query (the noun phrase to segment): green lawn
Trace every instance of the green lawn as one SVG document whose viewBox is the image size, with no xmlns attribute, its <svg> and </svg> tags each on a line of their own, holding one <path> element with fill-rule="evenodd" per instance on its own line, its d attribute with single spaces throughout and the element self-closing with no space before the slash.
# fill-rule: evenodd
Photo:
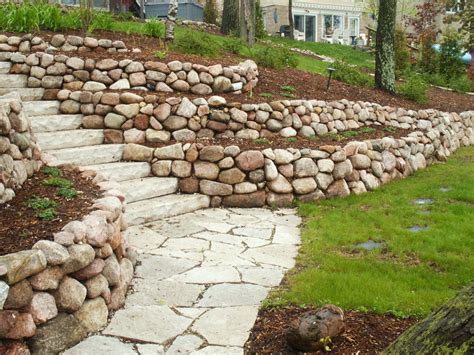
<svg viewBox="0 0 474 355">
<path fill-rule="evenodd" d="M 333 303 L 345 309 L 370 310 L 380 313 L 389 312 L 399 316 L 423 316 L 455 294 L 457 290 L 474 278 L 474 147 L 460 149 L 446 164 L 437 164 L 418 172 L 404 180 L 393 182 L 372 193 L 314 203 L 300 204 L 299 211 L 304 220 L 302 231 L 302 245 L 296 266 L 287 278 L 287 284 L 272 294 L 266 305 L 317 305 Z M 385 248 L 372 251 L 359 250 L 355 245 L 370 239 L 385 242 Z M 432 198 L 434 204 L 422 206 L 412 203 L 416 198 Z M 413 225 L 429 226 L 428 230 L 415 233 L 406 230 Z M 449 192 L 441 192 L 440 187 L 449 187 Z M 426 209 L 431 214 L 422 214 Z"/>
</svg>

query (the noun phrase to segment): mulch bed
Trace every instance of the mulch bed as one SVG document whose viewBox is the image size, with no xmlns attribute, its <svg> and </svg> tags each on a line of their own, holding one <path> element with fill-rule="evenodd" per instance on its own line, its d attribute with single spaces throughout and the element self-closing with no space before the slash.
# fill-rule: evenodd
<svg viewBox="0 0 474 355">
<path fill-rule="evenodd" d="M 0 255 L 6 254 L 29 249 L 38 241 L 44 239 L 53 240 L 53 233 L 60 231 L 62 227 L 72 220 L 79 220 L 89 212 L 94 200 L 100 196 L 100 191 L 97 185 L 89 178 L 82 177 L 78 171 L 72 168 L 62 168 L 63 173 L 61 177 L 70 180 L 73 188 L 79 192 L 78 196 L 69 200 L 55 194 L 57 188 L 53 186 L 47 186 L 42 183 L 49 176 L 40 171 L 26 181 L 21 188 L 17 191 L 14 199 L 0 206 Z M 28 206 L 27 201 L 34 196 L 54 200 L 59 203 L 56 209 L 56 217 L 51 220 L 42 220 L 37 216 L 37 212 Z"/>
<path fill-rule="evenodd" d="M 345 314 L 345 331 L 339 336 L 332 338 L 331 354 L 379 354 L 403 332 L 418 321 L 415 319 L 398 319 L 390 315 L 380 315 L 372 313 L 364 313 L 348 310 Z M 297 354 L 298 352 L 291 348 L 286 341 L 286 333 L 291 322 L 299 316 L 312 308 L 287 307 L 280 308 L 260 310 L 259 314 L 248 341 L 245 346 L 245 353 L 271 354 Z M 322 354 L 325 352 L 319 351 L 310 354 Z"/>
<path fill-rule="evenodd" d="M 395 96 L 377 89 L 349 85 L 335 80 L 332 81 L 329 92 L 326 92 L 327 77 L 294 69 L 275 70 L 259 66 L 259 81 L 253 95 L 245 94 L 222 94 L 230 103 L 234 101 L 252 103 L 257 103 L 283 99 L 290 99 L 281 91 L 282 86 L 291 86 L 296 89 L 292 94 L 296 99 L 338 100 L 345 99 L 353 101 L 371 102 L 394 107 L 401 107 L 407 109 L 422 109 L 431 108 L 449 112 L 460 112 L 474 109 L 474 96 L 442 90 L 437 88 L 429 88 L 428 103 L 421 104 Z M 163 43 L 158 39 L 136 34 L 128 34 L 109 31 L 95 31 L 92 36 L 96 38 L 104 38 L 114 40 L 123 40 L 128 49 L 140 48 L 142 53 L 107 53 L 106 50 L 81 53 L 64 52 L 69 56 L 73 55 L 85 58 L 102 59 L 106 58 L 123 59 L 130 59 L 142 61 L 146 60 L 169 62 L 175 60 L 186 61 L 206 65 L 210 65 L 219 63 L 225 65 L 236 65 L 240 61 L 244 59 L 234 54 L 228 54 L 213 58 L 207 58 L 199 56 L 168 51 L 166 58 L 162 60 L 155 57 L 154 52 L 164 50 Z M 45 31 L 35 33 L 48 40 L 56 33 Z M 170 93 L 172 94 L 159 94 L 165 97 L 186 95 L 191 98 L 202 97 L 190 94 Z M 63 34 L 84 35 L 79 31 L 67 31 Z M 263 93 L 272 93 L 272 98 L 259 96 Z"/>
<path fill-rule="evenodd" d="M 317 136 L 313 139 L 302 137 L 295 137 L 287 138 L 276 135 L 270 138 L 252 140 L 236 138 L 198 138 L 192 143 L 200 143 L 205 146 L 212 145 L 219 145 L 225 147 L 235 145 L 239 146 L 242 151 L 254 149 L 259 150 L 270 148 L 277 149 L 293 148 L 302 149 L 306 148 L 315 149 L 325 145 L 338 145 L 342 146 L 352 141 L 360 141 L 377 139 L 387 137 L 392 137 L 397 139 L 408 135 L 412 130 L 398 129 L 388 132 L 381 126 L 369 126 L 376 131 L 364 134 L 360 129 L 352 131 L 360 133 L 355 137 L 346 137 L 340 134 L 337 135 Z M 176 143 L 176 141 L 171 141 L 166 143 L 153 143 L 147 142 L 146 145 L 150 147 L 161 147 L 170 145 Z"/>
</svg>

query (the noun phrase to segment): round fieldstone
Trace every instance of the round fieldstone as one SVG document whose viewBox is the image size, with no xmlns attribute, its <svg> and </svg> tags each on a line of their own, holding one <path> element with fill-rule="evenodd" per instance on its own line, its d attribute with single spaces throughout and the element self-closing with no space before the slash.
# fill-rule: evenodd
<svg viewBox="0 0 474 355">
<path fill-rule="evenodd" d="M 235 159 L 237 167 L 244 171 L 250 171 L 258 169 L 263 167 L 265 162 L 264 163 L 264 158 L 263 154 L 259 151 L 254 150 L 251 150 L 240 153 Z"/>
</svg>

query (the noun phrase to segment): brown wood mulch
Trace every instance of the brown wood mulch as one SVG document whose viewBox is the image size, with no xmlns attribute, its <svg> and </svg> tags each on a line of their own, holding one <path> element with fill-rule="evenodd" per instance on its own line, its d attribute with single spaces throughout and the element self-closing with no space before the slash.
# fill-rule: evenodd
<svg viewBox="0 0 474 355">
<path fill-rule="evenodd" d="M 79 192 L 76 198 L 68 199 L 56 195 L 57 187 L 44 185 L 43 181 L 50 177 L 41 171 L 37 173 L 23 184 L 22 188 L 16 191 L 16 195 L 14 199 L 0 206 L 0 255 L 11 253 L 31 248 L 37 241 L 45 239 L 53 240 L 53 233 L 60 231 L 62 227 L 72 220 L 79 220 L 89 212 L 94 200 L 100 196 L 100 191 L 97 185 L 89 178 L 82 177 L 76 169 L 70 168 L 62 168 L 63 173 L 61 177 L 70 180 L 73 188 Z M 57 202 L 56 217 L 51 220 L 43 220 L 37 217 L 37 212 L 28 206 L 28 200 L 34 196 L 45 198 L 46 197 Z"/>
<path fill-rule="evenodd" d="M 412 131 L 400 128 L 388 131 L 385 130 L 383 126 L 369 126 L 376 131 L 365 133 L 360 129 L 350 131 L 359 133 L 354 137 L 348 137 L 341 134 L 322 136 L 315 136 L 314 138 L 296 137 L 285 138 L 278 135 L 274 135 L 268 138 L 260 138 L 256 140 L 243 139 L 239 138 L 197 138 L 192 143 L 199 143 L 205 146 L 214 145 L 219 145 L 225 147 L 234 145 L 238 146 L 243 151 L 254 149 L 261 150 L 269 148 L 276 149 L 294 148 L 301 149 L 307 148 L 312 149 L 316 149 L 326 145 L 336 145 L 343 146 L 352 141 L 357 141 L 372 140 L 387 137 L 392 137 L 398 139 L 406 136 Z M 176 143 L 176 140 L 164 143 L 153 143 L 147 142 L 146 145 L 150 147 L 164 147 Z"/>
<path fill-rule="evenodd" d="M 429 89 L 428 100 L 424 105 L 372 88 L 354 86 L 334 80 L 331 83 L 330 90 L 326 92 L 327 78 L 321 75 L 288 68 L 283 70 L 272 69 L 259 66 L 259 81 L 251 96 L 247 94 L 222 94 L 230 102 L 236 101 L 250 103 L 258 103 L 284 99 L 290 99 L 281 88 L 285 86 L 293 86 L 295 90 L 292 94 L 294 98 L 324 100 L 328 101 L 345 99 L 353 101 L 360 101 L 376 103 L 389 106 L 415 110 L 431 108 L 449 112 L 460 112 L 474 109 L 474 96 L 444 90 L 433 87 Z M 155 61 L 169 62 L 175 60 L 186 61 L 206 65 L 210 65 L 219 63 L 225 65 L 236 65 L 239 61 L 246 59 L 230 53 L 213 58 L 207 58 L 199 56 L 168 51 L 165 59 L 159 59 L 154 55 L 156 51 L 163 51 L 164 47 L 162 42 L 158 39 L 136 34 L 128 34 L 109 31 L 96 31 L 92 36 L 96 38 L 104 38 L 114 40 L 122 40 L 129 49 L 137 48 L 141 49 L 142 53 L 108 53 L 104 50 L 80 53 L 64 52 L 69 56 L 74 55 L 84 58 L 102 59 L 106 58 L 123 59 L 130 59 L 142 61 L 150 60 Z M 159 95 L 165 97 L 185 95 L 190 98 L 201 97 L 197 95 L 173 93 Z M 46 39 L 50 38 L 56 33 L 44 31 L 35 33 Z M 67 31 L 63 34 L 83 35 L 78 31 Z M 268 93 L 273 94 L 271 98 L 259 95 Z"/>
<path fill-rule="evenodd" d="M 353 311 L 345 311 L 345 329 L 342 334 L 332 339 L 331 354 L 379 354 L 404 331 L 417 322 L 415 318 L 399 319 L 391 315 L 380 315 L 372 313 L 364 313 Z M 293 307 L 261 309 L 248 341 L 245 346 L 245 353 L 250 354 L 299 354 L 292 348 L 286 343 L 286 333 L 291 322 L 299 316 L 312 309 Z M 323 354 L 324 352 L 319 351 L 310 354 Z"/>
</svg>

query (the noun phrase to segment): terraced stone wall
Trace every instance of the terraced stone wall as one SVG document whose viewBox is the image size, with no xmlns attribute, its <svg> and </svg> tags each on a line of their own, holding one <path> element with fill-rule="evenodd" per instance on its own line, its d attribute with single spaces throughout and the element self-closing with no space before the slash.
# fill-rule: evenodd
<svg viewBox="0 0 474 355">
<path fill-rule="evenodd" d="M 127 249 L 127 243 L 123 236 L 122 232 L 126 227 L 123 217 L 124 205 L 124 196 L 116 190 L 116 186 L 112 183 L 105 181 L 99 183 L 102 191 L 102 197 L 95 201 L 91 212 L 80 221 L 69 222 L 61 231 L 53 235 L 53 240 L 42 240 L 36 243 L 32 249 L 0 256 L 0 353 L 25 354 L 28 346 L 32 353 L 55 354 L 75 344 L 84 338 L 88 333 L 97 331 L 106 324 L 109 312 L 121 307 L 133 275 L 133 252 Z"/>
<path fill-rule="evenodd" d="M 0 35 L 0 61 L 10 60 L 12 64 L 10 74 L 23 74 L 28 87 L 33 88 L 80 90 L 95 92 L 109 88 L 119 90 L 128 89 L 155 90 L 161 92 L 189 92 L 194 94 L 203 95 L 232 92 L 239 93 L 249 91 L 257 85 L 258 79 L 258 68 L 253 61 L 247 60 L 235 66 L 224 66 L 220 64 L 209 66 L 178 61 L 166 63 L 155 61 L 134 61 L 130 59 L 117 60 L 110 58 L 97 60 L 87 57 L 87 52 L 130 52 L 122 41 L 113 41 L 86 37 L 54 35 L 49 43 L 38 37 L 27 35 L 21 37 Z M 73 52 L 77 52 L 76 57 L 68 54 Z M 138 52 L 139 48 L 131 51 Z"/>
<path fill-rule="evenodd" d="M 0 205 L 12 199 L 15 195 L 15 190 L 19 189 L 29 176 L 30 177 L 42 166 L 41 155 L 31 131 L 30 123 L 23 108 L 23 104 L 18 93 L 13 93 L 4 96 L 0 96 Z"/>
<path fill-rule="evenodd" d="M 248 139 L 269 138 L 275 135 L 286 137 L 300 136 L 304 137 L 323 136 L 329 133 L 336 133 L 368 126 L 379 126 L 412 129 L 428 130 L 444 122 L 445 118 L 459 121 L 460 117 L 455 113 L 448 114 L 434 110 L 422 110 L 416 111 L 381 106 L 376 104 L 343 100 L 335 102 L 329 102 L 314 100 L 287 100 L 256 104 L 229 103 L 222 97 L 199 98 L 191 100 L 185 97 L 160 98 L 155 95 L 139 95 L 132 93 L 98 92 L 94 93 L 79 91 L 62 90 L 57 93 L 57 98 L 62 101 L 60 108 L 61 112 L 69 114 L 84 113 L 82 127 L 90 129 L 105 129 L 105 142 L 110 143 L 166 143 L 171 140 L 180 141 L 192 141 L 197 138 L 215 138 L 224 137 Z"/>
</svg>

